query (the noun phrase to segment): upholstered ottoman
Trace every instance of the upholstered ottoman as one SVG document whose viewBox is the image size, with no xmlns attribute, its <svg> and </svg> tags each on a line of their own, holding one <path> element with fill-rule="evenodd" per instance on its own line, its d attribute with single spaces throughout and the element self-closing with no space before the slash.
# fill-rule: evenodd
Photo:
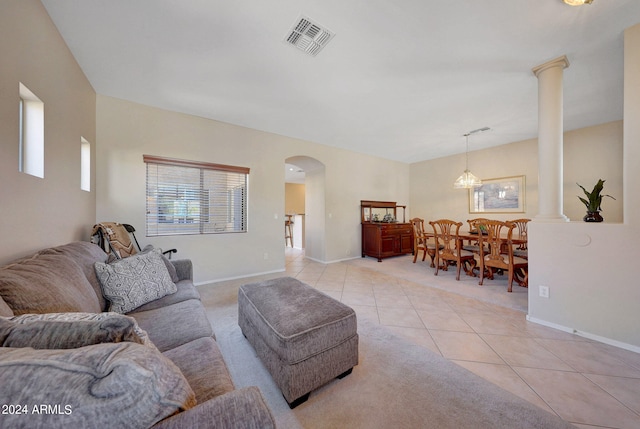
<svg viewBox="0 0 640 429">
<path fill-rule="evenodd" d="M 356 313 L 349 307 L 290 276 L 241 286 L 238 293 L 239 315 L 238 321 L 244 335 L 253 347 L 292 408 L 307 400 L 310 392 L 337 377 L 341 378 L 351 373 L 352 368 L 358 363 L 358 343 Z"/>
</svg>

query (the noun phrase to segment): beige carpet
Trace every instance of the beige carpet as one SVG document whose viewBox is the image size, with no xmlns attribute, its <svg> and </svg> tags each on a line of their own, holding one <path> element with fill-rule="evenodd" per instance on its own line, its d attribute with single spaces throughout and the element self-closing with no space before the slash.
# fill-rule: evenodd
<svg viewBox="0 0 640 429">
<path fill-rule="evenodd" d="M 235 383 L 237 387 L 258 385 L 266 398 L 280 428 L 503 428 L 572 428 L 573 426 L 488 382 L 463 368 L 423 348 L 405 341 L 383 327 L 364 319 L 359 320 L 359 362 L 352 374 L 341 380 L 336 380 L 311 393 L 310 400 L 291 411 L 237 325 L 237 286 L 211 286 L 227 288 L 219 293 L 215 303 L 208 303 L 208 314 Z"/>
</svg>

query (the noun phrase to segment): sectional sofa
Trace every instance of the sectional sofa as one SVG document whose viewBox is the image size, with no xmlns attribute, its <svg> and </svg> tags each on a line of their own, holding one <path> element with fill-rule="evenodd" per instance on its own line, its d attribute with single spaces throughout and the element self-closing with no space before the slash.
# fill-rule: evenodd
<svg viewBox="0 0 640 429">
<path fill-rule="evenodd" d="M 159 252 L 151 250 L 111 263 L 101 248 L 88 242 L 75 242 L 45 249 L 0 268 L 0 407 L 0 427 L 36 427 L 59 428 L 79 427 L 174 428 L 275 428 L 274 419 L 258 387 L 235 388 L 192 279 L 192 263 L 188 260 L 168 260 Z"/>
</svg>

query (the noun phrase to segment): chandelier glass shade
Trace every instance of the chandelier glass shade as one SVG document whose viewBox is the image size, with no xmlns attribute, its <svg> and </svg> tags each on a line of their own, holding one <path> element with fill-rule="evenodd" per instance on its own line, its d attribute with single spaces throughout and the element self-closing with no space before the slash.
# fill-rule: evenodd
<svg viewBox="0 0 640 429">
<path fill-rule="evenodd" d="M 565 3 L 572 6 L 580 6 L 586 4 L 590 4 L 594 1 L 592 0 L 564 0 L 564 4 Z"/>
<path fill-rule="evenodd" d="M 457 178 L 453 185 L 455 189 L 468 189 L 480 186 L 482 183 L 480 179 L 471 172 L 468 168 L 468 137 L 470 133 L 465 134 L 466 140 L 465 165 L 465 170 L 462 175 Z"/>
<path fill-rule="evenodd" d="M 454 183 L 454 189 L 467 189 L 477 187 L 483 184 L 482 183 L 481 180 L 470 171 L 467 168 L 462 175 L 458 177 Z"/>
</svg>

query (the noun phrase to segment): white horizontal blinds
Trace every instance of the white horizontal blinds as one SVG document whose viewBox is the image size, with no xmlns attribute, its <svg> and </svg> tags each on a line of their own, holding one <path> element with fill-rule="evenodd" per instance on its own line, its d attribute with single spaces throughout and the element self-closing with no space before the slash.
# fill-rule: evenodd
<svg viewBox="0 0 640 429">
<path fill-rule="evenodd" d="M 147 166 L 147 236 L 186 234 L 197 234 L 243 232 L 247 232 L 247 204 L 248 168 L 190 161 L 176 160 L 145 155 L 144 160 Z"/>
</svg>

